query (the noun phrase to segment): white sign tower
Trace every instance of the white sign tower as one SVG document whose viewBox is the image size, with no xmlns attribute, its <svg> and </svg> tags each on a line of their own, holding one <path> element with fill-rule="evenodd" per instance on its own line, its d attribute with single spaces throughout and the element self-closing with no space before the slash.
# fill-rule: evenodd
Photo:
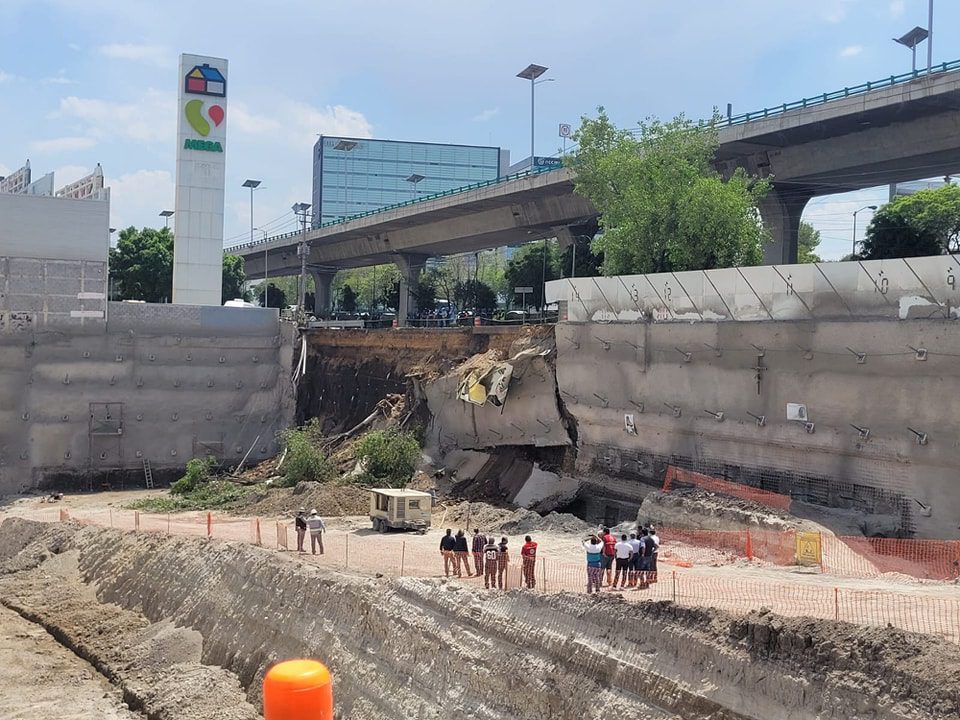
<svg viewBox="0 0 960 720">
<path fill-rule="evenodd" d="M 221 305 L 226 132 L 227 60 L 186 54 L 180 56 L 176 180 L 174 262 L 173 277 L 173 302 L 181 304 Z"/>
</svg>

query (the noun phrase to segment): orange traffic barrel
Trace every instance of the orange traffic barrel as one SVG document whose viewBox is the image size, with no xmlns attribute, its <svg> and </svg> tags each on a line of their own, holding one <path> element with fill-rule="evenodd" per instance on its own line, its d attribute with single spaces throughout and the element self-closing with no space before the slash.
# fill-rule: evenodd
<svg viewBox="0 0 960 720">
<path fill-rule="evenodd" d="M 319 661 L 302 659 L 281 662 L 271 668 L 264 677 L 263 690 L 264 720 L 333 720 L 332 678 L 329 670 Z"/>
</svg>

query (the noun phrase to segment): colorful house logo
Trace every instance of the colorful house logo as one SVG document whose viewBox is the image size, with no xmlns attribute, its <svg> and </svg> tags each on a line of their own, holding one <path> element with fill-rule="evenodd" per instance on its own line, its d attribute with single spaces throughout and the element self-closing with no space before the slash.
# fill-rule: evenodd
<svg viewBox="0 0 960 720">
<path fill-rule="evenodd" d="M 219 70 L 206 64 L 196 66 L 185 76 L 185 93 L 198 94 L 219 97 L 226 97 L 226 79 Z"/>
</svg>

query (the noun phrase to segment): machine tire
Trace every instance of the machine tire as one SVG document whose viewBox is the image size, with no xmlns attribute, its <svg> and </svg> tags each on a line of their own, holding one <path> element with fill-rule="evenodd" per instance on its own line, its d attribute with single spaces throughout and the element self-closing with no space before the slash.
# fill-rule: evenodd
<svg viewBox="0 0 960 720">
<path fill-rule="evenodd" d="M 382 534 L 387 532 L 388 528 L 387 522 L 381 518 L 378 525 L 377 531 Z"/>
</svg>

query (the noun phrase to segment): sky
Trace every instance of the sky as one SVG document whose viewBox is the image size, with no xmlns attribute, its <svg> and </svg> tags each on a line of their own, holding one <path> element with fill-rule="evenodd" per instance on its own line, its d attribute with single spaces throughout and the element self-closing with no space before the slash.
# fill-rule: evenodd
<svg viewBox="0 0 960 720">
<path fill-rule="evenodd" d="M 100 162 L 111 190 L 111 226 L 161 226 L 160 210 L 174 207 L 178 58 L 181 51 L 229 59 L 225 237 L 227 245 L 249 238 L 249 191 L 240 187 L 247 177 L 263 180 L 255 199 L 255 224 L 273 233 L 295 228 L 291 204 L 311 199 L 311 150 L 318 134 L 491 145 L 509 149 L 514 162 L 529 155 L 529 83 L 514 76 L 531 62 L 547 66 L 554 81 L 537 87 L 536 154 L 551 155 L 559 150 L 558 123 L 572 123 L 604 106 L 615 122 L 626 127 L 647 116 L 709 117 L 714 107 L 742 113 L 911 70 L 909 50 L 890 41 L 916 25 L 927 25 L 927 0 L 629 0 L 528 2 L 424 0 L 353 0 L 337 3 L 312 0 L 190 0 L 0 0 L 0 176 L 30 160 L 35 177 L 55 170 L 57 188 L 84 175 Z M 850 251 L 853 210 L 887 200 L 886 187 L 812 200 L 803 217 L 822 232 L 821 256 L 835 260 Z M 960 58 L 960 1 L 936 0 L 934 63 Z M 858 236 L 869 221 L 869 210 L 858 217 Z"/>
</svg>

